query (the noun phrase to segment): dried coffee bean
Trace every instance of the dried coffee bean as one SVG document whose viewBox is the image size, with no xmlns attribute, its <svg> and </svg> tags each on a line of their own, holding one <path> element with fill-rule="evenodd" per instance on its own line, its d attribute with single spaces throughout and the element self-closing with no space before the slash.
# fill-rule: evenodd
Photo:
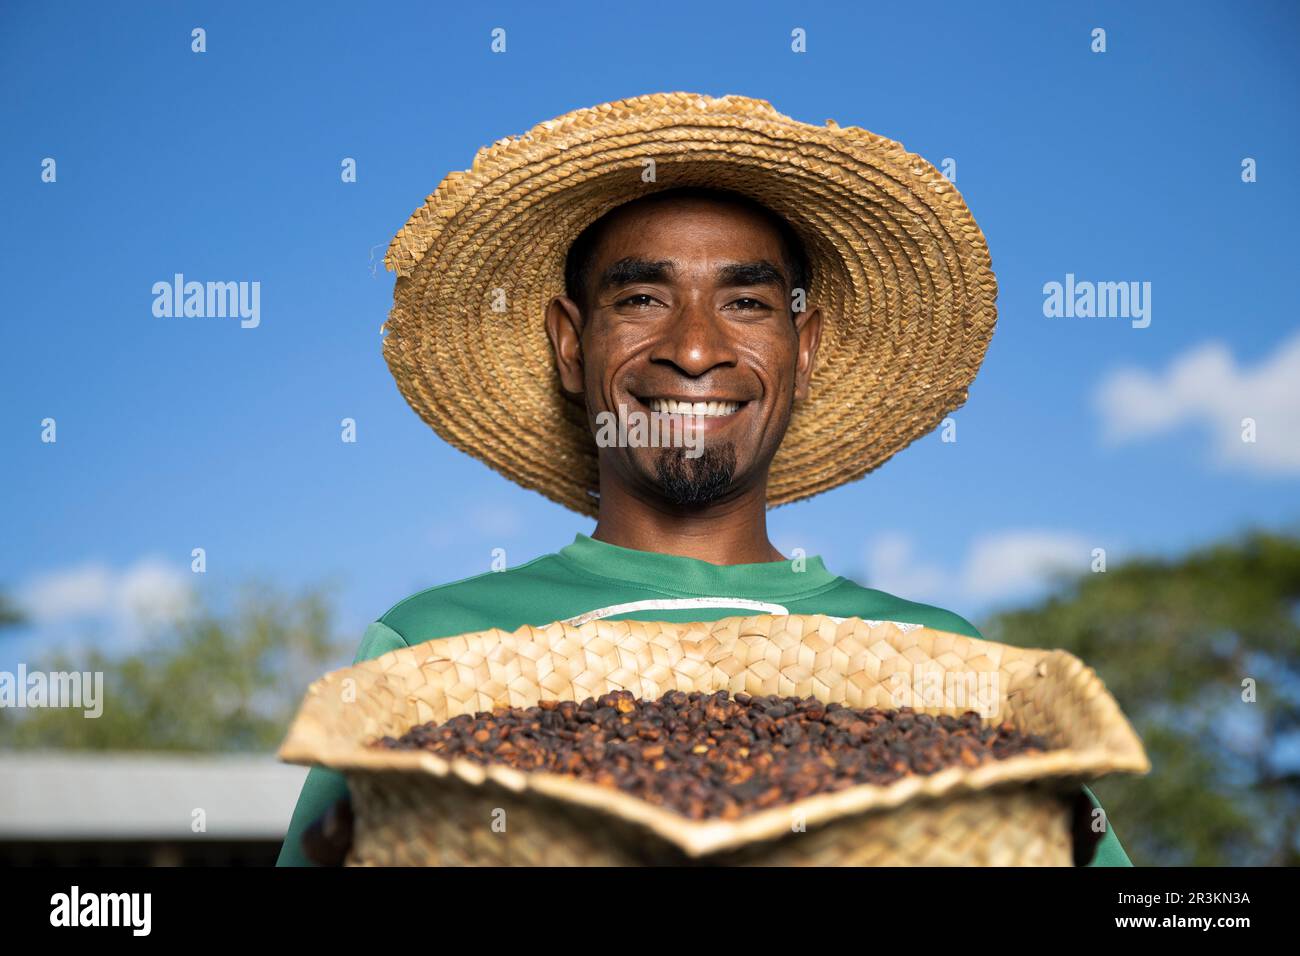
<svg viewBox="0 0 1300 956">
<path fill-rule="evenodd" d="M 672 691 L 655 700 L 637 699 L 630 691 L 617 691 L 580 701 L 543 701 L 529 708 L 504 707 L 414 727 L 399 738 L 385 736 L 373 746 L 389 749 L 422 749 L 444 756 L 573 776 L 630 793 L 694 819 L 732 819 L 818 793 L 840 791 L 859 784 L 887 785 L 907 774 L 931 774 L 955 764 L 974 768 L 987 761 L 1049 749 L 1042 738 L 1021 733 L 1009 722 L 986 726 L 974 711 L 957 716 L 920 714 L 909 708 L 892 711 L 861 709 L 806 698 Z"/>
</svg>

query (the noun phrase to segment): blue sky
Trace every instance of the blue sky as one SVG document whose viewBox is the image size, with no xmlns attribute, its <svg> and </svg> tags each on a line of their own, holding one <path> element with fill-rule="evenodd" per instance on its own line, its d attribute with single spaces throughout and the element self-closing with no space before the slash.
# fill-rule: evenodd
<svg viewBox="0 0 1300 956">
<path fill-rule="evenodd" d="M 1249 526 L 1296 527 L 1300 478 L 1300 356 L 1294 288 L 1299 8 L 1294 4 L 744 4 L 743 13 L 698 3 L 576 5 L 563 17 L 538 4 L 268 4 L 254 3 L 6 4 L 0 14 L 0 195 L 7 308 L 0 351 L 0 491 L 4 504 L 0 583 L 33 612 L 33 624 L 0 645 L 0 667 L 90 632 L 112 641 L 134 632 L 128 609 L 189 586 L 216 596 L 253 577 L 292 586 L 331 581 L 345 628 L 355 632 L 413 590 L 486 571 L 496 546 L 515 564 L 564 545 L 593 524 L 507 482 L 436 438 L 403 403 L 381 357 L 379 328 L 391 303 L 392 276 L 376 265 L 389 239 L 447 172 L 468 167 L 478 146 L 578 107 L 651 91 L 756 95 L 802 121 L 859 125 L 896 139 L 934 163 L 955 159 L 958 186 L 987 235 L 1000 288 L 998 330 L 950 444 L 931 434 L 862 481 L 769 515 L 775 543 L 821 554 L 833 570 L 973 617 L 1033 593 L 1043 567 L 1062 562 L 1086 570 L 1092 551 L 1174 553 Z M 151 287 L 179 272 L 194 279 L 261 282 L 261 323 L 153 317 Z M 1138 330 L 1123 318 L 1046 318 L 1043 285 L 1066 278 L 1151 283 L 1151 325 Z M 193 547 L 207 549 L 207 574 L 188 573 Z M 339 441 L 341 418 L 357 420 L 357 443 Z M 357 183 L 340 182 L 342 158 L 357 159 Z M 1240 442 L 1241 418 L 1257 420 L 1257 442 Z M 793 28 L 807 30 L 807 53 L 790 52 Z M 206 29 L 207 53 L 191 52 L 192 28 Z M 494 27 L 506 29 L 507 53 L 490 52 Z M 44 418 L 57 420 L 57 443 L 40 441 Z M 56 159 L 57 182 L 40 181 L 44 158 Z M 1095 27 L 1106 29 L 1107 52 L 1090 51 Z M 1257 182 L 1242 182 L 1244 158 L 1257 161 Z"/>
</svg>

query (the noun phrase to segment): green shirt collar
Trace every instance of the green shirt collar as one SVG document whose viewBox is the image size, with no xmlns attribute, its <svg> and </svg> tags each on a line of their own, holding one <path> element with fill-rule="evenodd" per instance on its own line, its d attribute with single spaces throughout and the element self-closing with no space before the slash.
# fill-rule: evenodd
<svg viewBox="0 0 1300 956">
<path fill-rule="evenodd" d="M 820 556 L 805 556 L 801 563 L 801 570 L 796 570 L 794 560 L 731 565 L 717 565 L 698 559 L 626 548 L 599 541 L 579 533 L 572 543 L 558 551 L 561 556 L 589 574 L 599 577 L 643 584 L 659 589 L 687 594 L 766 598 L 790 597 L 824 588 L 837 581 L 838 577 L 827 570 Z"/>
</svg>

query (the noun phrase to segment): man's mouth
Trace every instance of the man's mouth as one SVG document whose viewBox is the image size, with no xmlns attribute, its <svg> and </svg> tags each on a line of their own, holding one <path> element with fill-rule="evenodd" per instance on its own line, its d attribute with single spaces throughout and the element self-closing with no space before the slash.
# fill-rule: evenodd
<svg viewBox="0 0 1300 956">
<path fill-rule="evenodd" d="M 699 416 L 704 417 L 726 417 L 738 411 L 746 403 L 726 400 L 702 401 L 689 401 L 661 398 L 650 398 L 642 401 L 655 413 Z"/>
</svg>

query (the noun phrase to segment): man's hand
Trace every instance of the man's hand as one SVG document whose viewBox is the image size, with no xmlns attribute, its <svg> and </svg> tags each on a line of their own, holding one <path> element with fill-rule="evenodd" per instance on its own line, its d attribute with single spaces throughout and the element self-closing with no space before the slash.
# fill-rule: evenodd
<svg viewBox="0 0 1300 956">
<path fill-rule="evenodd" d="M 342 866 L 351 847 L 353 832 L 353 816 L 349 797 L 345 797 L 334 803 L 324 815 L 305 830 L 302 837 L 303 852 L 312 862 L 322 866 Z"/>
</svg>

